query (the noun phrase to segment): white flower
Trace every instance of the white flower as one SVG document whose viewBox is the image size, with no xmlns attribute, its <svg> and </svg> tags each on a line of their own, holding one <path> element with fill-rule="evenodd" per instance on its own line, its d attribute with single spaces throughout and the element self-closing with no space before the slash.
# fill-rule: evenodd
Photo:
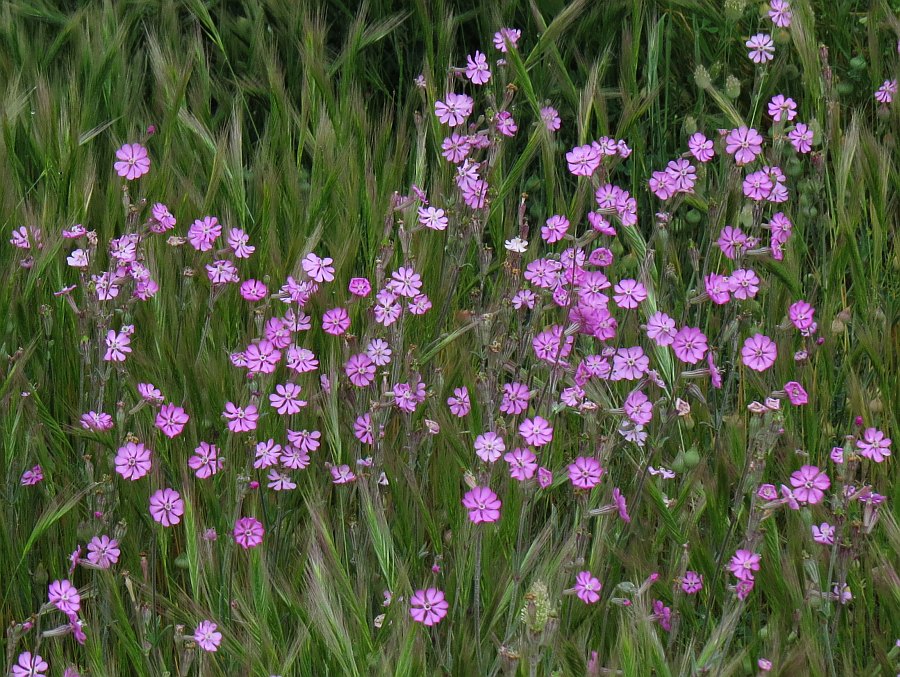
<svg viewBox="0 0 900 677">
<path fill-rule="evenodd" d="M 522 253 L 526 252 L 529 244 L 528 241 L 518 237 L 513 238 L 505 241 L 505 246 L 507 250 L 518 253 Z"/>
<path fill-rule="evenodd" d="M 89 263 L 87 254 L 84 250 L 79 248 L 74 250 L 67 258 L 67 262 L 69 266 L 79 268 L 87 267 Z"/>
</svg>

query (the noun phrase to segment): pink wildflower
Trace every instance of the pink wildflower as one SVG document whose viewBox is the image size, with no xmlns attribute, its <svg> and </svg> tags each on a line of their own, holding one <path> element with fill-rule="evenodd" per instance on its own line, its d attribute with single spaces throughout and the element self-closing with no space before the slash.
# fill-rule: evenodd
<svg viewBox="0 0 900 677">
<path fill-rule="evenodd" d="M 149 172 L 150 166 L 150 161 L 147 149 L 142 145 L 135 143 L 128 144 L 126 143 L 116 151 L 116 157 L 118 161 L 114 163 L 114 167 L 118 175 L 130 181 L 141 177 Z"/>
<path fill-rule="evenodd" d="M 210 620 L 204 620 L 199 623 L 194 632 L 193 639 L 202 650 L 209 652 L 216 652 L 222 641 L 222 634 L 217 631 L 218 625 Z"/>
<path fill-rule="evenodd" d="M 777 351 L 775 343 L 768 336 L 758 333 L 753 336 L 748 338 L 744 343 L 741 352 L 742 362 L 749 368 L 760 372 L 765 371 L 771 367 L 775 362 L 777 355 Z"/>
<path fill-rule="evenodd" d="M 469 518 L 474 524 L 496 522 L 500 517 L 501 501 L 491 489 L 486 487 L 475 487 L 466 493 L 462 501 L 463 506 L 469 511 Z"/>
<path fill-rule="evenodd" d="M 414 621 L 430 627 L 438 623 L 447 615 L 449 606 L 442 591 L 434 588 L 416 590 L 410 599 L 410 615 Z"/>
<path fill-rule="evenodd" d="M 264 534 L 264 529 L 261 522 L 252 517 L 244 517 L 237 520 L 233 531 L 233 535 L 237 544 L 246 549 L 257 547 L 262 543 Z"/>
<path fill-rule="evenodd" d="M 600 592 L 602 588 L 601 582 L 589 571 L 581 571 L 576 576 L 576 581 L 573 588 L 578 598 L 587 604 L 593 604 L 600 600 Z"/>
<path fill-rule="evenodd" d="M 152 518 L 163 526 L 168 527 L 180 523 L 181 518 L 185 511 L 184 502 L 178 492 L 170 488 L 158 490 L 150 497 L 150 513 Z"/>
</svg>

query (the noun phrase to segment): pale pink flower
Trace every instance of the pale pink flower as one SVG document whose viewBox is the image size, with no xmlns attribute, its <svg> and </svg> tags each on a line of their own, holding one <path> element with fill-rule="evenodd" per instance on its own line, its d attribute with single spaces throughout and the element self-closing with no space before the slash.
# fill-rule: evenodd
<svg viewBox="0 0 900 677">
<path fill-rule="evenodd" d="M 747 40 L 745 44 L 749 51 L 748 56 L 754 63 L 759 64 L 766 63 L 774 59 L 775 44 L 773 40 L 769 34 L 758 33 Z"/>
<path fill-rule="evenodd" d="M 86 558 L 90 563 L 103 569 L 106 569 L 117 563 L 120 556 L 119 542 L 106 535 L 94 536 L 87 545 L 87 554 Z"/>
<path fill-rule="evenodd" d="M 859 450 L 859 454 L 865 458 L 881 463 L 891 455 L 891 446 L 892 440 L 886 437 L 885 433 L 875 428 L 872 427 L 865 429 L 861 440 L 857 440 L 856 445 Z"/>
<path fill-rule="evenodd" d="M 526 418 L 519 426 L 518 431 L 527 444 L 536 447 L 540 447 L 550 443 L 553 436 L 553 429 L 548 421 L 540 416 L 536 416 L 533 418 Z"/>
<path fill-rule="evenodd" d="M 201 479 L 205 479 L 217 473 L 223 466 L 223 461 L 218 455 L 218 448 L 214 445 L 204 442 L 200 442 L 199 446 L 195 448 L 194 455 L 189 458 L 188 463 L 189 467 L 194 470 L 197 477 Z"/>
</svg>

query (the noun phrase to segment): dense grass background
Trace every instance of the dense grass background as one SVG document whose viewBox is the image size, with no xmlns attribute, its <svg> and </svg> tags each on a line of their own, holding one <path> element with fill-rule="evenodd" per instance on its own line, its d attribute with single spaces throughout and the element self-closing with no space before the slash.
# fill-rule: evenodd
<svg viewBox="0 0 900 677">
<path fill-rule="evenodd" d="M 65 576 L 68 554 L 98 531 L 91 515 L 101 509 L 124 528 L 122 561 L 112 571 L 75 574 L 86 591 L 87 644 L 45 638 L 40 648 L 56 675 L 71 661 L 92 675 L 243 674 L 583 674 L 592 650 L 605 666 L 632 674 L 751 674 L 760 655 L 772 658 L 781 674 L 887 675 L 898 669 L 894 641 L 900 634 L 900 537 L 896 459 L 869 469 L 867 479 L 889 498 L 874 534 L 855 545 L 848 577 L 855 600 L 843 608 L 808 592 L 830 589 L 827 563 L 809 540 L 810 511 L 784 514 L 766 523 L 763 569 L 751 604 L 735 608 L 720 565 L 738 546 L 749 506 L 739 490 L 748 442 L 757 438 L 744 406 L 794 376 L 782 362 L 771 382 L 749 381 L 726 400 L 695 408 L 695 427 L 657 435 L 644 458 L 621 458 L 609 480 L 630 488 L 633 522 L 625 529 L 606 517 L 583 522 L 586 507 L 560 480 L 556 492 L 527 493 L 503 479 L 504 518 L 478 537 L 459 506 L 473 436 L 486 428 L 492 412 L 474 408 L 484 427 L 452 421 L 443 402 L 456 385 L 475 386 L 496 363 L 488 347 L 509 329 L 489 322 L 474 332 L 468 310 L 492 311 L 504 279 L 500 264 L 482 265 L 478 246 L 451 234 L 415 239 L 411 252 L 435 306 L 395 347 L 395 371 L 415 367 L 433 392 L 424 411 L 445 430 L 434 439 L 422 433 L 422 420 L 389 419 L 383 461 L 393 483 L 384 493 L 361 481 L 351 493 L 332 486 L 321 462 L 310 467 L 291 495 L 245 494 L 239 477 L 252 450 L 227 433 L 218 440 L 231 464 L 211 482 L 197 482 L 183 463 L 197 442 L 222 433 L 222 404 L 248 388 L 227 354 L 256 334 L 256 322 L 233 293 L 211 305 L 206 279 L 183 276 L 194 252 L 155 241 L 148 250 L 162 292 L 151 302 L 131 308 L 136 348 L 123 373 L 112 372 L 102 404 L 91 399 L 100 366 L 83 362 L 80 347 L 94 338 L 53 292 L 74 280 L 58 229 L 82 222 L 106 240 L 123 231 L 122 183 L 112 170 L 114 150 L 157 126 L 148 144 L 154 167 L 130 195 L 167 203 L 184 229 L 206 213 L 247 230 L 258 250 L 241 272 L 279 285 L 309 250 L 334 257 L 339 279 L 374 274 L 380 256 L 390 271 L 404 260 L 399 247 L 389 247 L 384 226 L 393 194 L 415 184 L 449 194 L 452 172 L 439 156 L 442 134 L 431 107 L 445 91 L 448 69 L 477 47 L 496 57 L 489 39 L 501 25 L 522 28 L 521 57 L 511 69 L 522 130 L 506 151 L 483 242 L 496 248 L 517 232 L 519 194 L 528 192 L 527 219 L 536 223 L 552 213 L 579 212 L 590 197 L 565 171 L 563 151 L 606 133 L 627 140 L 635 152 L 616 177 L 641 203 L 640 237 L 615 242 L 620 278 L 649 264 L 657 280 L 673 267 L 660 289 L 659 306 L 712 328 L 716 321 L 685 302 L 693 280 L 687 250 L 707 252 L 722 223 L 740 218 L 740 202 L 702 193 L 681 206 L 666 234 L 653 229 L 646 177 L 684 149 L 689 130 L 733 127 L 736 115 L 759 126 L 766 99 L 779 92 L 793 96 L 821 132 L 816 161 L 788 162 L 795 234 L 784 262 L 763 264 L 769 282 L 764 302 L 751 308 L 745 323 L 774 335 L 788 304 L 800 296 L 814 302 L 825 341 L 804 373 L 811 406 L 786 413 L 786 434 L 773 450 L 766 481 L 785 482 L 802 449 L 821 467 L 859 415 L 897 439 L 900 252 L 897 247 L 899 106 L 879 112 L 871 92 L 898 74 L 899 7 L 888 2 L 794 1 L 796 25 L 779 37 L 778 57 L 762 77 L 749 62 L 742 42 L 764 25 L 755 3 L 684 0 L 477 2 L 233 2 L 7 2 L 0 5 L 0 217 L 5 239 L 22 224 L 43 228 L 46 244 L 30 270 L 20 269 L 12 246 L 0 247 L 2 497 L 0 533 L 0 622 L 26 620 L 46 599 L 46 582 Z M 107 461 L 127 431 L 154 441 L 156 480 L 181 489 L 190 507 L 180 528 L 162 531 L 146 515 L 147 485 L 121 486 Z M 561 595 L 579 569 L 591 566 L 607 587 L 661 573 L 657 596 L 679 613 L 677 631 L 667 635 L 648 619 L 647 599 L 628 612 L 607 601 L 592 609 Z M 147 409 L 105 435 L 85 434 L 76 421 L 89 408 L 128 412 L 138 381 L 152 381 L 193 416 L 186 435 L 171 442 L 154 435 Z M 411 623 L 402 601 L 382 609 L 382 589 L 404 598 L 432 580 L 449 594 L 451 615 L 432 632 Z M 356 452 L 341 398 L 319 398 L 305 425 L 323 430 L 331 460 L 353 463 Z M 563 418 L 545 464 L 557 469 L 609 432 L 608 424 Z M 546 582 L 560 618 L 538 638 L 517 620 L 529 584 Z M 701 460 L 667 487 L 671 510 L 655 484 L 633 482 L 646 463 L 668 464 L 693 447 Z M 215 618 L 226 636 L 219 653 L 200 656 L 178 644 L 176 625 L 191 630 L 202 618 Z M 267 524 L 266 547 L 240 553 L 226 537 L 242 504 Z M 697 600 L 673 596 L 671 584 L 688 560 L 708 583 Z M 343 362 L 340 343 L 316 330 L 306 340 L 335 376 Z M 559 108 L 564 127 L 554 138 L 527 125 L 545 101 Z M 39 462 L 47 479 L 35 488 L 18 486 L 21 472 Z M 708 69 L 714 86 L 702 91 L 693 81 L 698 64 Z M 264 420 L 260 433 L 279 435 L 275 421 Z M 740 92 L 724 94 L 728 76 L 740 82 Z M 6 656 L 34 646 L 34 632 Z M 199 538 L 211 526 L 220 532 L 218 542 Z"/>
</svg>

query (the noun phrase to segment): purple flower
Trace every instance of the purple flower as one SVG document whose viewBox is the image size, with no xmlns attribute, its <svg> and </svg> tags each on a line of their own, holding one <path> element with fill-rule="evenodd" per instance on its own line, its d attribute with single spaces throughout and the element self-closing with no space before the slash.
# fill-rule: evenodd
<svg viewBox="0 0 900 677">
<path fill-rule="evenodd" d="M 152 518 L 163 526 L 168 527 L 180 523 L 181 518 L 185 511 L 184 502 L 178 492 L 170 488 L 167 488 L 156 491 L 150 498 L 150 513 Z"/>
<path fill-rule="evenodd" d="M 26 651 L 19 654 L 17 658 L 16 664 L 12 666 L 11 671 L 12 677 L 46 677 L 49 666 L 42 656 Z"/>
<path fill-rule="evenodd" d="M 785 383 L 784 389 L 787 394 L 788 398 L 792 405 L 797 406 L 801 406 L 808 403 L 808 395 L 800 383 L 793 381 Z"/>
<path fill-rule="evenodd" d="M 87 545 L 87 554 L 86 559 L 91 563 L 103 569 L 107 569 L 118 561 L 120 555 L 119 542 L 115 539 L 111 539 L 108 535 L 94 536 Z"/>
<path fill-rule="evenodd" d="M 702 163 L 709 162 L 714 156 L 713 144 L 702 132 L 696 132 L 688 139 L 688 148 L 693 157 Z"/>
<path fill-rule="evenodd" d="M 527 444 L 536 447 L 540 447 L 550 443 L 553 436 L 553 429 L 548 421 L 540 416 L 536 416 L 533 418 L 526 418 L 520 425 L 518 429 L 519 433 Z"/>
<path fill-rule="evenodd" d="M 820 526 L 812 525 L 811 529 L 813 540 L 818 543 L 824 545 L 834 545 L 835 528 L 826 522 L 822 522 Z"/>
<path fill-rule="evenodd" d="M 533 477 L 538 468 L 536 455 L 529 449 L 525 448 L 517 448 L 510 452 L 506 453 L 503 458 L 509 465 L 510 476 L 519 481 L 524 481 Z"/>
<path fill-rule="evenodd" d="M 218 625 L 210 620 L 203 620 L 198 625 L 193 636 L 194 640 L 201 649 L 208 652 L 216 652 L 222 641 L 222 634 L 217 631 Z"/>
<path fill-rule="evenodd" d="M 189 418 L 184 409 L 170 403 L 163 406 L 158 413 L 155 422 L 155 426 L 163 432 L 167 437 L 172 438 L 176 437 L 181 434 Z"/>
<path fill-rule="evenodd" d="M 453 415 L 461 418 L 467 415 L 471 408 L 470 398 L 466 387 L 455 388 L 452 396 L 448 398 L 447 403 Z"/>
</svg>

